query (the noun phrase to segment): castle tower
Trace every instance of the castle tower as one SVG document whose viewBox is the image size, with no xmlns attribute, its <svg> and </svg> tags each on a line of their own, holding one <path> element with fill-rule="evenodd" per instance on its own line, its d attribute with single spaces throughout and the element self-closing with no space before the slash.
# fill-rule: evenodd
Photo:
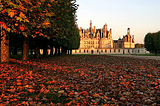
<svg viewBox="0 0 160 106">
<path fill-rule="evenodd" d="M 130 32 L 130 28 L 128 28 L 127 31 L 128 38 L 128 42 L 131 42 L 131 37 Z"/>
<path fill-rule="evenodd" d="M 100 37 L 102 38 L 103 37 L 102 34 L 102 29 L 100 27 Z"/>
<path fill-rule="evenodd" d="M 93 38 L 95 38 L 96 31 L 96 27 L 94 26 L 93 34 Z"/>
<path fill-rule="evenodd" d="M 107 24 L 104 25 L 103 34 L 103 38 L 106 38 L 107 36 Z"/>
<path fill-rule="evenodd" d="M 127 29 L 127 34 L 130 35 L 130 28 Z"/>
<path fill-rule="evenodd" d="M 83 38 L 83 34 L 82 27 L 80 27 L 79 34 L 81 38 Z"/>
<path fill-rule="evenodd" d="M 111 39 L 112 39 L 112 29 L 109 30 L 108 38 Z"/>
<path fill-rule="evenodd" d="M 90 33 L 93 33 L 92 24 L 92 20 L 90 20 L 90 28 L 89 29 Z"/>
<path fill-rule="evenodd" d="M 132 35 L 132 43 L 134 43 L 134 35 Z"/>
</svg>

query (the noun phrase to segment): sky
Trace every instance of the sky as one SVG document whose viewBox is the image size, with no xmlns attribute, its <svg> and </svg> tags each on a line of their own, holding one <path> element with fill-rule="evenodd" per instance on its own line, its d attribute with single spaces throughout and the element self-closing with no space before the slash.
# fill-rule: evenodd
<svg viewBox="0 0 160 106">
<path fill-rule="evenodd" d="M 78 27 L 83 27 L 81 28 L 85 29 L 89 28 L 90 24 L 90 20 L 92 20 L 92 26 L 96 26 L 96 29 L 100 28 L 104 28 L 103 27 L 106 22 L 108 30 L 111 28 L 112 30 L 112 36 L 113 40 L 117 40 L 119 37 L 122 38 L 124 34 L 125 36 L 127 33 L 127 28 L 130 28 L 130 31 L 131 35 L 134 35 L 135 41 L 135 43 L 144 43 L 144 38 L 147 33 L 151 32 L 151 33 L 155 32 L 160 31 L 160 0 L 77 0 L 76 4 L 80 5 L 79 6 L 76 15 L 77 15 L 77 19 Z"/>
</svg>

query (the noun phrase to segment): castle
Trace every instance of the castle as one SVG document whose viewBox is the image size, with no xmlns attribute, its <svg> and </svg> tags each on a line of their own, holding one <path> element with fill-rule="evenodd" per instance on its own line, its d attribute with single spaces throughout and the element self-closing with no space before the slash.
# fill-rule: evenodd
<svg viewBox="0 0 160 106">
<path fill-rule="evenodd" d="M 85 29 L 79 28 L 80 44 L 79 49 L 73 50 L 71 51 L 73 55 L 74 54 L 144 54 L 149 52 L 144 49 L 146 48 L 135 48 L 135 42 L 134 35 L 131 35 L 130 32 L 130 28 L 127 29 L 127 34 L 123 35 L 123 38 L 119 38 L 118 40 L 113 40 L 112 37 L 112 29 L 109 29 L 108 31 L 107 24 L 104 25 L 103 28 L 99 29 L 96 29 L 96 27 L 92 28 L 92 21 L 90 21 L 90 25 L 89 29 Z M 43 51 L 43 50 L 41 50 L 40 52 L 42 55 Z M 54 54 L 55 50 L 55 48 L 53 51 Z M 50 53 L 50 51 L 47 52 Z M 77 26 L 78 28 L 78 25 Z"/>
<path fill-rule="evenodd" d="M 73 53 L 88 53 L 95 54 L 95 52 L 98 54 L 106 52 L 106 53 L 108 52 L 112 53 L 113 49 L 115 52 L 115 49 L 131 49 L 135 48 L 134 35 L 131 36 L 130 33 L 130 28 L 127 29 L 127 33 L 125 36 L 124 34 L 122 39 L 120 38 L 117 40 L 113 40 L 112 37 L 112 29 L 109 29 L 108 31 L 107 24 L 106 24 L 102 27 L 104 28 L 96 29 L 95 25 L 93 29 L 92 25 L 92 21 L 90 21 L 90 25 L 89 29 L 82 29 L 82 27 L 81 26 L 79 30 L 80 40 L 80 46 L 78 50 L 73 51 Z"/>
<path fill-rule="evenodd" d="M 120 39 L 120 38 L 117 40 L 113 40 L 112 37 L 112 30 L 111 28 L 108 32 L 107 25 L 107 24 L 104 25 L 102 29 L 96 29 L 96 27 L 92 28 L 92 21 L 90 21 L 90 28 L 86 30 L 81 27 L 79 31 L 80 39 L 80 48 L 86 49 L 93 48 L 98 49 L 115 48 L 134 48 L 134 36 L 133 34 L 131 38 L 130 32 L 130 28 L 128 28 L 127 33 L 128 34 L 122 37 L 124 38 Z"/>
</svg>

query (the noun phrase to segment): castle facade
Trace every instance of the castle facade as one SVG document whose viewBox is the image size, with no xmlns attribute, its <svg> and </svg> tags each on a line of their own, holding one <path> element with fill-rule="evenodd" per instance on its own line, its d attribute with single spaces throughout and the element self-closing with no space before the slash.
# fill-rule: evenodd
<svg viewBox="0 0 160 106">
<path fill-rule="evenodd" d="M 127 33 L 125 36 L 124 34 L 122 39 L 120 38 L 117 40 L 113 40 L 112 37 L 112 29 L 108 30 L 107 28 L 107 24 L 106 24 L 102 27 L 104 28 L 96 29 L 95 25 L 93 29 L 92 26 L 92 21 L 90 21 L 90 25 L 89 29 L 82 29 L 82 26 L 79 30 L 80 40 L 80 45 L 79 49 L 91 49 L 89 48 L 101 49 L 118 48 L 135 48 L 134 37 L 134 35 L 131 36 L 130 33 L 130 28 L 127 29 Z"/>
<path fill-rule="evenodd" d="M 112 30 L 111 28 L 108 32 L 107 25 L 107 24 L 104 25 L 102 29 L 96 29 L 95 25 L 93 29 L 92 26 L 92 20 L 90 23 L 90 28 L 88 29 L 84 29 L 80 28 L 79 32 L 80 38 L 80 45 L 79 49 L 89 49 L 93 48 L 95 49 L 104 48 L 108 49 L 106 48 L 113 48 L 113 44 L 114 42 L 112 38 Z"/>
</svg>

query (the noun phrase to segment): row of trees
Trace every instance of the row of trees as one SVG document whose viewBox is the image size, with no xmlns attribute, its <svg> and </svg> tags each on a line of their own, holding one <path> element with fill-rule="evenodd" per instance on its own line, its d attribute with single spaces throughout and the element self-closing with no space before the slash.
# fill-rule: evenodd
<svg viewBox="0 0 160 106">
<path fill-rule="evenodd" d="M 147 50 L 148 51 L 152 52 L 150 53 L 155 53 L 156 56 L 157 54 L 157 52 L 160 51 L 160 31 L 153 33 L 148 33 L 146 34 L 144 39 L 145 47 Z"/>
<path fill-rule="evenodd" d="M 39 49 L 43 47 L 43 52 L 44 56 L 48 56 L 47 49 L 49 46 L 51 50 L 51 54 L 54 46 L 56 51 L 55 53 L 60 53 L 60 48 L 62 48 L 62 52 L 65 54 L 67 50 L 77 49 L 79 46 L 79 41 L 80 41 L 78 28 L 76 24 L 76 10 L 78 9 L 78 5 L 76 4 L 76 0 L 0 0 L 0 24 L 1 30 L 0 28 L 1 34 L 1 62 L 8 62 L 9 60 L 9 38 L 11 39 L 10 43 L 13 44 L 11 49 L 15 49 L 13 50 L 16 51 L 17 47 L 22 45 L 21 44 L 21 40 L 23 39 L 23 60 L 28 60 L 29 48 L 29 44 L 31 50 L 34 49 L 35 51 L 35 57 L 39 59 Z M 50 55 L 53 56 L 53 54 Z"/>
</svg>

